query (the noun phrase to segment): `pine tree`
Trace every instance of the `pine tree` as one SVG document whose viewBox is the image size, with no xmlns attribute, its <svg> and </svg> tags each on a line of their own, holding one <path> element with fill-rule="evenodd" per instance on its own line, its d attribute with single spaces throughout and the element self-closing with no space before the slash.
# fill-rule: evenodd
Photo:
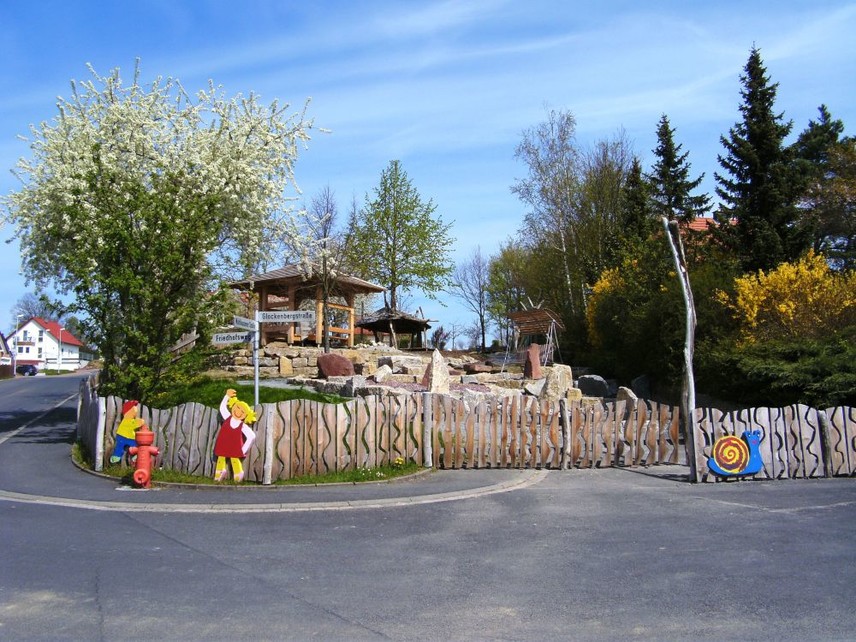
<svg viewBox="0 0 856 642">
<path fill-rule="evenodd" d="M 690 195 L 702 182 L 704 174 L 693 180 L 689 179 L 690 164 L 687 162 L 688 152 L 681 153 L 682 145 L 674 143 L 674 128 L 670 127 L 668 117 L 664 114 L 659 121 L 657 129 L 657 146 L 653 151 L 657 158 L 652 171 L 648 178 L 651 188 L 652 210 L 657 218 L 664 216 L 671 220 L 677 220 L 682 223 L 688 223 L 710 211 L 709 195 Z"/>
<path fill-rule="evenodd" d="M 643 174 L 641 163 L 638 158 L 634 158 L 622 190 L 620 217 L 622 236 L 625 244 L 637 243 L 645 240 L 654 230 L 658 226 L 650 205 L 650 187 Z"/>
<path fill-rule="evenodd" d="M 819 108 L 820 118 L 816 121 L 810 120 L 808 125 L 791 148 L 795 158 L 794 165 L 801 190 L 799 205 L 801 217 L 800 223 L 809 235 L 812 248 L 822 254 L 838 268 L 849 268 L 856 264 L 856 199 L 853 188 L 854 166 L 854 139 L 842 136 L 845 127 L 841 120 L 833 119 L 825 104 Z"/>
<path fill-rule="evenodd" d="M 797 207 L 798 182 L 794 180 L 789 150 L 782 143 L 793 127 L 791 122 L 784 122 L 783 115 L 773 112 L 778 84 L 771 84 L 758 49 L 753 47 L 741 78 L 743 102 L 739 108 L 743 118 L 729 130 L 729 137 L 719 137 L 727 154 L 718 156 L 718 160 L 725 173 L 715 175 L 718 185 L 716 192 L 722 201 L 715 217 L 720 223 L 714 233 L 727 249 L 734 253 L 745 271 L 769 270 L 782 262 L 796 259 L 807 247 L 807 235 L 799 228 Z"/>
</svg>

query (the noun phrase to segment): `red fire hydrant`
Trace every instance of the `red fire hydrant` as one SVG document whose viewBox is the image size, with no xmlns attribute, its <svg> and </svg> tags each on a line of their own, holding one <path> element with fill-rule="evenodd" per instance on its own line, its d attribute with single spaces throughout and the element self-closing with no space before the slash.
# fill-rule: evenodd
<svg viewBox="0 0 856 642">
<path fill-rule="evenodd" d="M 145 426 L 136 431 L 135 438 L 137 445 L 128 449 L 128 451 L 132 456 L 136 456 L 135 470 L 133 476 L 134 481 L 140 488 L 151 488 L 151 470 L 154 462 L 153 458 L 159 454 L 159 449 L 153 446 L 154 438 L 154 433 Z"/>
</svg>

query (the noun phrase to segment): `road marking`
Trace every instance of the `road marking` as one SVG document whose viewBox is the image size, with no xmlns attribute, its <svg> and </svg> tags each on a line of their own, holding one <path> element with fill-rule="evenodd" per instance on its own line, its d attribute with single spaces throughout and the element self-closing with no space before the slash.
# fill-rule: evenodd
<svg viewBox="0 0 856 642">
<path fill-rule="evenodd" d="M 9 439 L 15 436 L 33 424 L 43 419 L 46 415 L 60 407 L 69 401 L 73 398 L 77 397 L 79 393 L 76 392 L 71 395 L 57 404 L 53 407 L 47 410 L 35 418 L 11 432 L 4 435 L 0 436 L 0 446 Z"/>
<path fill-rule="evenodd" d="M 522 479 L 504 482 L 481 488 L 411 497 L 305 503 L 225 504 L 164 504 L 148 503 L 142 504 L 113 501 L 101 501 L 34 495 L 0 490 L 0 501 L 4 501 L 102 511 L 184 513 L 228 513 L 232 514 L 301 512 L 402 507 L 475 498 L 522 489 L 537 484 L 547 476 L 547 470 L 522 470 Z"/>
</svg>

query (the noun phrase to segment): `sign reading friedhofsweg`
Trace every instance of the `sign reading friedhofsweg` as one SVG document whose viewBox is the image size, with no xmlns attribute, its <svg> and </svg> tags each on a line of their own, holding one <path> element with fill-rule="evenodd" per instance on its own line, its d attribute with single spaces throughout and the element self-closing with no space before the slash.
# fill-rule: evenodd
<svg viewBox="0 0 856 642">
<path fill-rule="evenodd" d="M 316 319 L 316 315 L 314 311 L 258 311 L 256 314 L 257 321 L 264 323 L 282 323 L 295 322 L 314 323 Z"/>
<path fill-rule="evenodd" d="M 212 344 L 222 345 L 236 343 L 245 343 L 253 341 L 255 332 L 228 332 L 226 333 L 216 333 L 212 335 Z"/>
</svg>

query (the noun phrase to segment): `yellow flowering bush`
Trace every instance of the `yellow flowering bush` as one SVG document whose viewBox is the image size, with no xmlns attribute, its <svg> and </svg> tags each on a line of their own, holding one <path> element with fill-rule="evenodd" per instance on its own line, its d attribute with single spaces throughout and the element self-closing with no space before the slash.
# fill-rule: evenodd
<svg viewBox="0 0 856 642">
<path fill-rule="evenodd" d="M 611 268 L 603 271 L 600 276 L 597 282 L 592 286 L 586 310 L 587 325 L 591 344 L 596 347 L 601 347 L 603 343 L 603 337 L 598 328 L 597 315 L 599 311 L 599 304 L 603 301 L 604 297 L 618 290 L 624 286 L 624 281 L 618 268 Z"/>
<path fill-rule="evenodd" d="M 740 326 L 741 339 L 747 343 L 780 338 L 820 338 L 856 322 L 856 273 L 837 274 L 830 269 L 823 256 L 811 252 L 795 263 L 784 263 L 768 273 L 762 271 L 736 279 L 733 296 L 721 291 L 717 292 L 717 300 L 730 309 Z"/>
</svg>

